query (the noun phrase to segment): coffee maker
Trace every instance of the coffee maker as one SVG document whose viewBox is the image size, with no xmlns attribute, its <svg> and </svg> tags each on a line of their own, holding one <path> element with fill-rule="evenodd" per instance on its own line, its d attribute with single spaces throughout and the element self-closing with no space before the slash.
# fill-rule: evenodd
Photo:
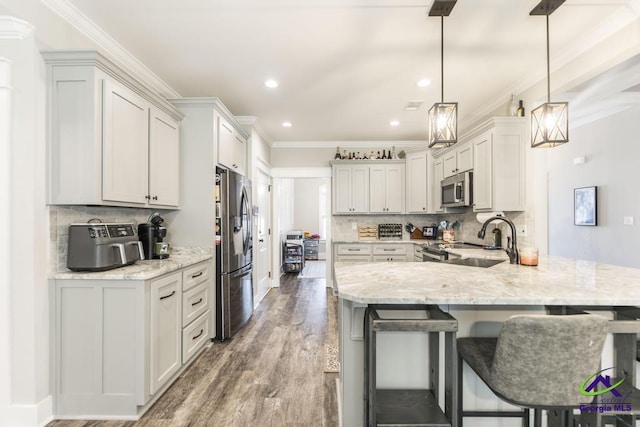
<svg viewBox="0 0 640 427">
<path fill-rule="evenodd" d="M 163 241 L 167 234 L 167 228 L 161 225 L 165 220 L 156 212 L 150 216 L 147 223 L 138 225 L 138 234 L 139 238 L 142 243 L 145 256 L 145 259 L 165 259 L 169 257 L 169 243 Z"/>
</svg>

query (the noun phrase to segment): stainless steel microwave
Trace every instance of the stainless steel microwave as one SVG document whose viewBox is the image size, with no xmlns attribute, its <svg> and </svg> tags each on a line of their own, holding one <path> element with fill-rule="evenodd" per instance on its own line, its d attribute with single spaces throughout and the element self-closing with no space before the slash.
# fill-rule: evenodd
<svg viewBox="0 0 640 427">
<path fill-rule="evenodd" d="M 472 199 L 473 173 L 469 171 L 457 174 L 442 180 L 441 185 L 442 207 L 464 207 L 472 205 Z"/>
</svg>

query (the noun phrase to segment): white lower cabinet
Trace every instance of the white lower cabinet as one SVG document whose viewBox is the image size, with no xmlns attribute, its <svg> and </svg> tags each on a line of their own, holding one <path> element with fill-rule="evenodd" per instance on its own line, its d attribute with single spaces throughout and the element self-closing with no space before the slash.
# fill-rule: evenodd
<svg viewBox="0 0 640 427">
<path fill-rule="evenodd" d="M 151 331 L 150 344 L 151 395 L 159 389 L 181 368 L 181 332 L 182 320 L 181 311 L 182 273 L 178 272 L 152 281 L 150 285 L 150 325 Z"/>
<path fill-rule="evenodd" d="M 210 260 L 148 280 L 51 279 L 52 355 L 54 414 L 57 418 L 95 419 L 100 418 L 129 418 L 141 416 L 171 384 L 210 338 Z M 183 291 L 183 284 L 190 288 Z"/>
<path fill-rule="evenodd" d="M 399 262 L 412 261 L 414 256 L 412 248 L 414 243 L 372 243 L 338 243 L 334 245 L 334 260 L 337 262 Z"/>
</svg>

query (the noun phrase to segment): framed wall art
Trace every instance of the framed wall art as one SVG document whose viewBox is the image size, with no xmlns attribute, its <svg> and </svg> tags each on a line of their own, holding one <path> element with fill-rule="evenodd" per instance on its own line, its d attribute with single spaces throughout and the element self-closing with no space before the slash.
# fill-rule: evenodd
<svg viewBox="0 0 640 427">
<path fill-rule="evenodd" d="M 574 190 L 574 224 L 581 226 L 597 226 L 597 187 L 595 186 L 588 187 L 576 188 Z"/>
</svg>

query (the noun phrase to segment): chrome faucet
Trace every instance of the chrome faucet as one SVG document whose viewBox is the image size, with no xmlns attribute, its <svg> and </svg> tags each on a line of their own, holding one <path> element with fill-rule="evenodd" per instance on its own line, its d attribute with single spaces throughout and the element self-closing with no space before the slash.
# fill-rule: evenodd
<svg viewBox="0 0 640 427">
<path fill-rule="evenodd" d="M 490 218 L 485 221 L 477 235 L 481 239 L 485 238 L 486 229 L 488 224 L 495 220 L 501 220 L 507 223 L 511 229 L 512 239 L 507 236 L 507 247 L 505 251 L 509 257 L 511 264 L 520 264 L 519 253 L 517 247 L 516 228 L 512 221 L 502 216 L 495 216 Z"/>
</svg>

